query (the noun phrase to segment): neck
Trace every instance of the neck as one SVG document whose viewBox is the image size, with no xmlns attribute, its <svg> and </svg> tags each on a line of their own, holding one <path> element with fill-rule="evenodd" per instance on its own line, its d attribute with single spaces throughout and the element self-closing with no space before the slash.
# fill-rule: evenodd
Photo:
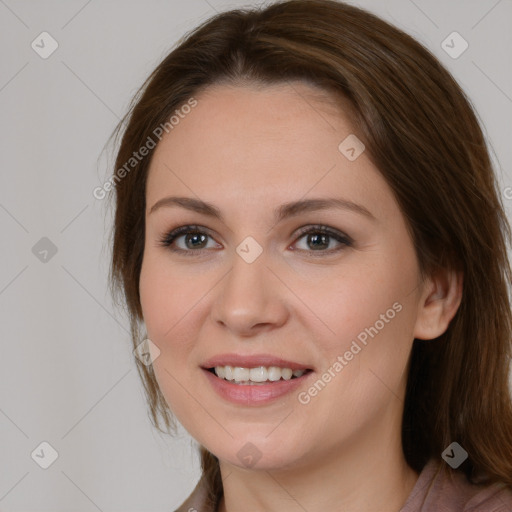
<svg viewBox="0 0 512 512">
<path fill-rule="evenodd" d="M 224 494 L 219 507 L 219 512 L 234 512 L 242 510 L 250 510 L 254 512 L 297 512 L 303 510 L 314 512 L 329 510 L 343 510 L 349 512 L 399 512 L 413 488 L 419 475 L 408 466 L 403 455 L 400 436 L 390 437 L 393 432 L 400 432 L 395 423 L 384 429 L 381 422 L 372 432 L 358 432 L 357 438 L 336 447 L 331 447 L 315 459 L 307 462 L 297 462 L 285 469 L 246 469 L 221 461 L 220 466 L 224 489 Z"/>
</svg>

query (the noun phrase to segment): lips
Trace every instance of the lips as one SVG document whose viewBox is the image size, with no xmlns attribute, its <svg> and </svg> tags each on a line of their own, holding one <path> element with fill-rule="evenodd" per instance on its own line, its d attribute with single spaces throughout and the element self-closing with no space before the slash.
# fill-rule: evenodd
<svg viewBox="0 0 512 512">
<path fill-rule="evenodd" d="M 312 378 L 315 374 L 312 367 L 296 361 L 288 360 L 266 354 L 249 355 L 233 354 L 220 354 L 209 359 L 201 365 L 203 373 L 212 389 L 223 399 L 237 405 L 250 406 L 263 406 L 274 402 L 280 398 L 290 394 Z M 303 372 L 300 376 L 291 378 L 287 380 L 280 379 L 272 382 L 236 382 L 225 380 L 217 376 L 213 370 L 228 367 L 250 369 L 262 367 L 274 367 L 291 370 L 298 373 Z"/>
<path fill-rule="evenodd" d="M 220 366 L 227 366 L 249 368 L 255 368 L 260 366 L 271 367 L 289 368 L 293 370 L 315 370 L 310 366 L 295 361 L 287 360 L 267 354 L 246 355 L 236 354 L 219 354 L 209 359 L 202 364 L 201 367 L 208 370 Z"/>
<path fill-rule="evenodd" d="M 270 404 L 291 394 L 306 383 L 315 375 L 314 372 L 308 372 L 300 377 L 288 380 L 280 380 L 275 382 L 259 383 L 252 383 L 245 385 L 238 384 L 224 380 L 207 370 L 202 369 L 203 374 L 213 391 L 222 399 L 236 405 L 247 406 L 262 406 Z"/>
</svg>

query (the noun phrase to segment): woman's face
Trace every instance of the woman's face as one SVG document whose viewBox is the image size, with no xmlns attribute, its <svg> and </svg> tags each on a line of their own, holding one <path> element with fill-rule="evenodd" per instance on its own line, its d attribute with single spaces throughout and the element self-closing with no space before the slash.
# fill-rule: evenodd
<svg viewBox="0 0 512 512">
<path fill-rule="evenodd" d="M 173 413 L 192 436 L 221 460 L 242 467 L 277 468 L 298 466 L 375 441 L 399 442 L 407 363 L 417 326 L 421 292 L 416 255 L 401 212 L 388 185 L 370 161 L 343 112 L 305 83 L 263 87 L 214 85 L 196 97 L 197 105 L 164 136 L 153 154 L 147 185 L 145 249 L 140 280 L 141 303 L 148 336 L 161 352 L 152 364 L 160 387 Z M 207 202 L 219 215 L 211 215 L 211 208 L 186 208 L 164 198 L 187 197 L 189 206 Z M 188 225 L 194 226 L 166 246 L 162 241 L 171 230 Z M 340 201 L 321 208 L 312 201 Z M 207 369 L 220 366 L 220 378 Z M 225 380 L 224 375 L 243 383 Z"/>
</svg>

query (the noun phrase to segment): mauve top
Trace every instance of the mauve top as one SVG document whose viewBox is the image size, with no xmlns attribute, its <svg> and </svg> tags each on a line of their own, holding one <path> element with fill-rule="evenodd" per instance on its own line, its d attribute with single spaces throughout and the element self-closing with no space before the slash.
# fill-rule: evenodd
<svg viewBox="0 0 512 512">
<path fill-rule="evenodd" d="M 462 472 L 450 469 L 442 460 L 431 459 L 422 470 L 417 481 L 405 503 L 399 512 L 512 512 L 512 490 L 503 484 L 481 485 L 471 484 Z M 201 479 L 192 493 L 175 512 L 216 512 L 212 504 L 207 502 L 203 479 Z M 448 471 L 441 471 L 443 464 Z"/>
</svg>

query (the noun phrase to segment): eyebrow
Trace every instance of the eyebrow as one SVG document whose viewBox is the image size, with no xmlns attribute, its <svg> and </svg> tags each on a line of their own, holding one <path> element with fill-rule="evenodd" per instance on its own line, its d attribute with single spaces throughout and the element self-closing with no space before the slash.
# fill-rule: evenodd
<svg viewBox="0 0 512 512">
<path fill-rule="evenodd" d="M 285 219 L 309 212 L 313 212 L 335 208 L 354 212 L 362 215 L 374 221 L 377 220 L 373 214 L 363 206 L 344 199 L 336 198 L 315 198 L 285 203 L 274 210 L 274 215 L 276 222 L 280 222 Z M 159 200 L 150 208 L 148 215 L 163 207 L 179 207 L 217 219 L 225 224 L 223 216 L 220 210 L 212 204 L 198 199 L 187 197 L 168 196 Z"/>
</svg>

